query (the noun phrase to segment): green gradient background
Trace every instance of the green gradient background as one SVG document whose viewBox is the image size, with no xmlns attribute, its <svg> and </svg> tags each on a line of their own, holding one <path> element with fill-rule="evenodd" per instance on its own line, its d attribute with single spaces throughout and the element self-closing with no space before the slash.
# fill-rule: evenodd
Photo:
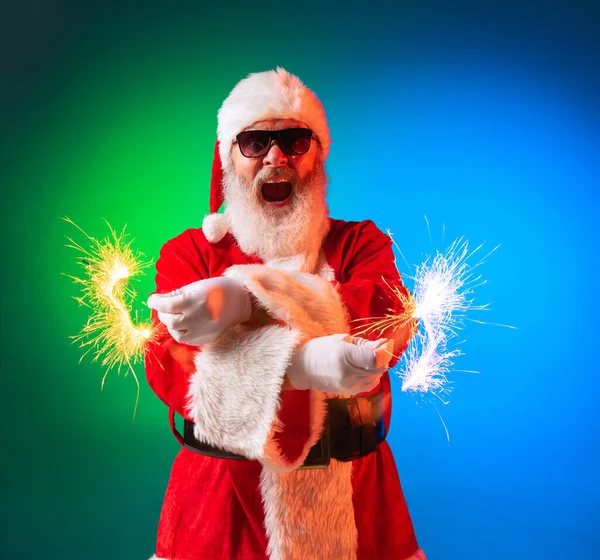
<svg viewBox="0 0 600 560">
<path fill-rule="evenodd" d="M 101 392 L 102 368 L 86 359 L 78 366 L 81 351 L 69 342 L 86 321 L 86 310 L 76 305 L 77 288 L 64 274 L 80 273 L 75 251 L 65 248 L 67 234 L 84 243 L 84 237 L 59 217 L 67 215 L 93 236 L 108 234 L 103 218 L 119 231 L 126 223 L 136 248 L 155 260 L 162 243 L 189 227 L 198 226 L 208 209 L 208 187 L 219 105 L 236 82 L 249 73 L 282 65 L 315 89 L 326 107 L 334 141 L 328 163 L 332 215 L 348 219 L 373 219 L 383 228 L 392 227 L 411 264 L 438 242 L 440 225 L 447 223 L 447 240 L 464 234 L 475 243 L 504 244 L 482 271 L 489 284 L 478 289 L 478 302 L 494 302 L 488 321 L 519 325 L 519 332 L 470 325 L 462 368 L 484 371 L 484 376 L 459 376 L 451 405 L 443 410 L 453 438 L 449 446 L 434 407 L 416 406 L 410 396 L 395 391 L 394 419 L 390 436 L 418 536 L 430 560 L 503 560 L 507 558 L 599 558 L 599 436 L 597 342 L 598 299 L 587 297 L 597 289 L 597 226 L 600 124 L 600 18 L 589 2 L 535 5 L 516 1 L 406 2 L 261 4 L 252 10 L 247 2 L 208 7 L 195 3 L 94 3 L 61 0 L 21 2 L 3 15 L 0 52 L 7 79 L 3 80 L 0 158 L 2 261 L 0 305 L 2 424 L 2 492 L 0 559 L 126 560 L 150 557 L 154 549 L 156 526 L 171 463 L 178 447 L 168 428 L 166 410 L 145 384 L 142 366 L 137 369 L 142 386 L 137 418 L 131 422 L 137 387 L 132 378 L 110 374 Z M 569 289 L 570 329 L 556 331 L 556 296 Z M 153 289 L 153 273 L 136 284 L 142 302 Z M 433 241 L 429 244 L 422 214 L 431 218 Z M 565 383 L 567 374 L 576 375 L 577 382 Z"/>
</svg>

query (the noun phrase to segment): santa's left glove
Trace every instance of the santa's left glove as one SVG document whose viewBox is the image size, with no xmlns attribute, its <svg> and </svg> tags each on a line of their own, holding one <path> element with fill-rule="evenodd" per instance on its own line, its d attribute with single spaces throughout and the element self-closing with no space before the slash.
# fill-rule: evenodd
<svg viewBox="0 0 600 560">
<path fill-rule="evenodd" d="M 178 342 L 198 346 L 214 342 L 230 327 L 249 320 L 252 310 L 251 296 L 240 281 L 227 277 L 216 277 L 195 282 L 168 293 L 151 295 L 147 303 L 148 307 L 157 311 L 159 320 L 165 325 L 173 338 Z"/>
</svg>

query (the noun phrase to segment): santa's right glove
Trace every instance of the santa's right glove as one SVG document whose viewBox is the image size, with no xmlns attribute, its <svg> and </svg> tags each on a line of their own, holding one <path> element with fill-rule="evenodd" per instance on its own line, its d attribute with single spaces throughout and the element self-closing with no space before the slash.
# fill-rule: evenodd
<svg viewBox="0 0 600 560">
<path fill-rule="evenodd" d="M 242 283 L 233 278 L 221 276 L 197 281 L 165 294 L 152 293 L 147 303 L 148 307 L 157 311 L 159 320 L 166 326 L 170 334 L 176 341 L 190 345 L 204 345 L 215 341 L 226 330 L 232 326 L 249 320 L 252 309 L 251 296 Z"/>
<path fill-rule="evenodd" d="M 311 389 L 331 393 L 352 395 L 369 391 L 376 387 L 382 374 L 386 371 L 393 354 L 393 340 L 382 339 L 374 341 L 342 334 L 337 334 L 311 339 L 296 349 L 286 372 L 289 381 L 294 388 L 302 390 Z"/>
</svg>

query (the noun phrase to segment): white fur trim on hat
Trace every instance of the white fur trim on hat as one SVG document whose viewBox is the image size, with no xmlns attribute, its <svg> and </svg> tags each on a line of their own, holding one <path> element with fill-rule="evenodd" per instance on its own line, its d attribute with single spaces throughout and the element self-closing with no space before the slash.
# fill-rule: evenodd
<svg viewBox="0 0 600 560">
<path fill-rule="evenodd" d="M 230 224 L 228 216 L 225 214 L 220 214 L 214 213 L 204 217 L 202 226 L 202 230 L 207 240 L 212 244 L 219 243 L 228 232 Z"/>
<path fill-rule="evenodd" d="M 305 123 L 314 133 L 322 147 L 324 160 L 327 156 L 331 140 L 329 134 L 324 108 L 315 93 L 304 85 L 298 77 L 279 67 L 275 70 L 251 74 L 237 84 L 223 103 L 218 113 L 218 123 L 217 134 L 219 142 L 219 152 L 223 168 L 230 162 L 230 154 L 232 143 L 238 133 L 258 121 L 269 119 L 294 119 Z"/>
</svg>

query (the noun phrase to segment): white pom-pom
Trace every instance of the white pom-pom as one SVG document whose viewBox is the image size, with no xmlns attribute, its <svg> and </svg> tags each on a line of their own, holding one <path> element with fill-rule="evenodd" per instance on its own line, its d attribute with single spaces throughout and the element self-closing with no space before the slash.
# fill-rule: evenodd
<svg viewBox="0 0 600 560">
<path fill-rule="evenodd" d="M 203 222 L 202 229 L 205 236 L 208 241 L 213 244 L 217 243 L 222 240 L 229 230 L 229 218 L 224 214 L 219 214 L 216 213 L 205 216 Z"/>
</svg>

